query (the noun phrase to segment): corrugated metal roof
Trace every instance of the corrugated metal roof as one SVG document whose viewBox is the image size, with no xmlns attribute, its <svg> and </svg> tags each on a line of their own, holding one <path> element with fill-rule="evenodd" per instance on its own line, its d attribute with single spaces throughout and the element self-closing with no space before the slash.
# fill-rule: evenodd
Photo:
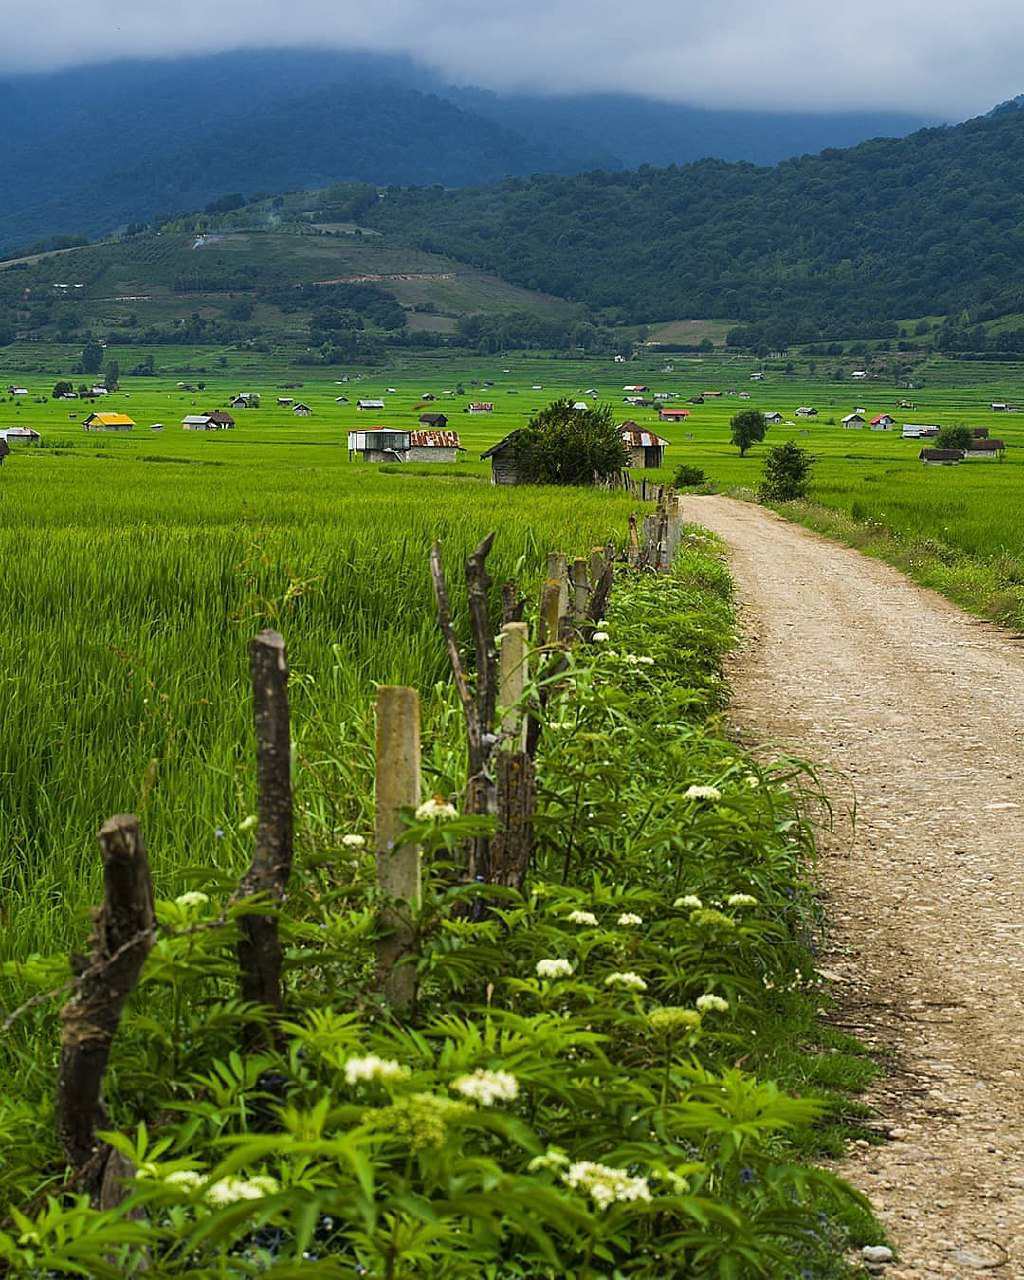
<svg viewBox="0 0 1024 1280">
<path fill-rule="evenodd" d="M 645 447 L 667 446 L 670 442 L 655 433 L 640 428 L 634 424 L 624 424 L 619 430 L 624 443 L 631 447 Z"/>
<path fill-rule="evenodd" d="M 410 431 L 410 447 L 417 447 L 462 448 L 458 432 L 453 430 L 435 429 L 424 429 Z"/>
</svg>

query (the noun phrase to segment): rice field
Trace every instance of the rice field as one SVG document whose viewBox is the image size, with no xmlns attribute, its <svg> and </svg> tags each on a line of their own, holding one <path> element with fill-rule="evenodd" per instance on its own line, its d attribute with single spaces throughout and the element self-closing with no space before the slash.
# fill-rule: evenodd
<svg viewBox="0 0 1024 1280">
<path fill-rule="evenodd" d="M 124 390 L 97 407 L 129 413 L 139 425 L 132 433 L 90 435 L 79 424 L 89 406 L 44 399 L 67 365 L 60 350 L 0 351 L 0 382 L 26 386 L 30 396 L 0 400 L 0 426 L 29 425 L 43 433 L 41 447 L 18 447 L 0 471 L 0 689 L 0 857 L 5 888 L 2 956 L 58 948 L 80 930 L 81 914 L 96 895 L 94 831 L 108 813 L 133 809 L 143 819 L 162 893 L 179 888 L 196 867 L 237 868 L 244 854 L 238 827 L 253 806 L 245 643 L 260 626 L 275 625 L 287 637 L 294 674 L 297 792 L 309 853 L 354 816 L 368 764 L 368 710 L 375 682 L 411 683 L 427 694 L 428 764 L 443 791 L 462 765 L 430 727 L 452 714 L 444 658 L 434 627 L 426 550 L 439 536 L 454 567 L 483 532 L 498 528 L 494 575 L 515 575 L 532 590 L 548 549 L 575 552 L 622 533 L 629 502 L 605 493 L 493 489 L 478 454 L 557 395 L 609 400 L 671 441 L 661 479 L 685 461 L 701 466 L 720 488 L 755 486 L 764 448 L 741 460 L 728 441 L 728 419 L 741 404 L 736 395 L 709 399 L 683 424 L 660 424 L 654 411 L 620 404 L 627 382 L 673 393 L 678 406 L 701 389 L 750 391 L 752 405 L 781 411 L 789 424 L 772 428 L 768 444 L 793 437 L 818 457 L 811 498 L 846 517 L 931 544 L 938 559 L 968 567 L 957 582 L 935 582 L 973 607 L 1007 583 L 1011 610 L 1023 605 L 1012 585 L 1024 576 L 1024 532 L 1019 515 L 1024 466 L 1024 416 L 991 413 L 990 400 L 1014 400 L 1016 366 L 985 367 L 973 387 L 956 386 L 941 361 L 900 420 L 985 424 L 1009 443 L 1005 463 L 929 469 L 917 463 L 918 441 L 832 425 L 854 407 L 891 412 L 908 392 L 879 384 L 848 385 L 770 370 L 764 382 L 750 383 L 751 361 L 653 357 L 626 365 L 535 356 L 480 359 L 416 355 L 351 381 L 259 362 L 255 355 L 160 351 L 171 367 L 158 379 L 124 379 Z M 344 436 L 353 425 L 411 425 L 425 408 L 449 413 L 467 451 L 451 467 L 376 467 L 348 460 Z M 179 429 L 182 416 L 220 406 L 240 390 L 260 392 L 264 408 L 238 412 L 235 431 L 195 435 Z M 304 400 L 314 415 L 296 419 L 277 396 Z M 799 404 L 816 405 L 820 418 L 805 426 L 791 416 Z M 380 396 L 385 413 L 359 413 L 355 399 Z M 493 402 L 491 414 L 463 414 L 468 399 Z M 204 392 L 183 391 L 178 380 L 207 382 Z M 143 353 L 119 351 L 122 369 Z"/>
</svg>

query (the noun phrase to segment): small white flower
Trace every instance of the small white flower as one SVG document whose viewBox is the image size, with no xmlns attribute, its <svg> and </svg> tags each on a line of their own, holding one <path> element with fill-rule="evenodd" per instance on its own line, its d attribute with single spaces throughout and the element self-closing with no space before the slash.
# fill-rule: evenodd
<svg viewBox="0 0 1024 1280">
<path fill-rule="evenodd" d="M 588 1161 L 574 1162 L 562 1177 L 571 1188 L 587 1192 L 599 1210 L 605 1210 L 614 1202 L 651 1201 L 651 1194 L 648 1180 L 642 1177 L 633 1177 L 623 1170 Z"/>
<path fill-rule="evenodd" d="M 693 910 L 698 910 L 703 908 L 703 902 L 697 895 L 689 894 L 684 896 L 677 898 L 673 904 L 674 908 L 683 908 Z"/>
<path fill-rule="evenodd" d="M 278 1189 L 278 1184 L 274 1178 L 260 1175 L 247 1180 L 239 1177 L 231 1176 L 219 1180 L 211 1185 L 206 1192 L 207 1201 L 216 1206 L 221 1207 L 244 1200 L 256 1200 L 275 1193 Z"/>
<path fill-rule="evenodd" d="M 348 848 L 360 849 L 366 846 L 366 838 L 358 834 L 350 833 L 342 836 L 342 845 Z"/>
<path fill-rule="evenodd" d="M 742 908 L 757 906 L 757 899 L 751 895 L 744 893 L 734 893 L 728 897 L 726 901 L 728 906 L 735 908 Z"/>
<path fill-rule="evenodd" d="M 712 1012 L 726 1012 L 729 1008 L 729 1002 L 725 999 L 719 996 L 712 994 L 706 994 L 697 998 L 695 1003 L 696 1007 L 701 1013 Z"/>
<path fill-rule="evenodd" d="M 503 1071 L 490 1071 L 479 1069 L 471 1074 L 462 1076 L 453 1081 L 452 1087 L 464 1096 L 487 1108 L 497 1101 L 512 1101 L 518 1096 L 518 1082 L 513 1074 Z"/>
<path fill-rule="evenodd" d="M 203 1182 L 203 1178 L 199 1173 L 189 1170 L 180 1170 L 168 1174 L 164 1181 L 166 1185 L 176 1187 L 187 1192 L 193 1190 Z"/>
<path fill-rule="evenodd" d="M 617 923 L 621 926 L 628 927 L 642 926 L 643 922 L 643 918 L 635 913 L 625 912 L 618 917 Z"/>
<path fill-rule="evenodd" d="M 560 958 L 553 959 L 543 959 L 537 962 L 535 972 L 540 978 L 552 978 L 567 977 L 573 975 L 573 966 L 568 960 Z"/>
<path fill-rule="evenodd" d="M 430 820 L 443 821 L 453 819 L 458 816 L 456 808 L 438 795 L 424 802 L 415 810 L 415 818 L 420 821 L 426 821 Z"/>
<path fill-rule="evenodd" d="M 351 1086 L 363 1082 L 388 1082 L 406 1078 L 410 1074 L 408 1068 L 393 1060 L 384 1059 L 372 1054 L 361 1057 L 352 1057 L 347 1060 L 344 1067 L 346 1082 Z"/>
<path fill-rule="evenodd" d="M 567 917 L 567 922 L 579 925 L 594 926 L 598 925 L 598 918 L 594 913 L 582 910 L 574 910 Z"/>
<path fill-rule="evenodd" d="M 625 972 L 614 972 L 605 978 L 605 985 L 612 988 L 618 988 L 640 992 L 647 991 L 647 984 L 643 978 L 635 972 L 627 971 Z"/>
<path fill-rule="evenodd" d="M 609 633 L 604 631 L 595 631 L 592 636 L 592 640 L 596 642 L 604 642 L 610 639 Z"/>
<path fill-rule="evenodd" d="M 638 656 L 636 660 L 639 665 L 655 665 L 655 661 L 653 657 L 647 656 Z"/>
<path fill-rule="evenodd" d="M 189 891 L 178 896 L 175 900 L 175 904 L 180 907 L 187 910 L 200 907 L 208 903 L 209 899 L 208 895 L 200 891 Z"/>
<path fill-rule="evenodd" d="M 685 798 L 698 800 L 717 801 L 721 799 L 721 793 L 719 789 L 713 786 L 691 785 L 687 790 L 685 794 Z"/>
</svg>

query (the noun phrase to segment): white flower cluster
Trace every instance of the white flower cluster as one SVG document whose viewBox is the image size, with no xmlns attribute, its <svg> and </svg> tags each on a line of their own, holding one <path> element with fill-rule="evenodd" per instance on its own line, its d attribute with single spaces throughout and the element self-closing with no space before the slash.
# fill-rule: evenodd
<svg viewBox="0 0 1024 1280">
<path fill-rule="evenodd" d="M 596 642 L 604 642 L 610 639 L 609 633 L 605 631 L 595 631 L 592 636 L 592 640 Z"/>
<path fill-rule="evenodd" d="M 673 905 L 676 908 L 684 908 L 692 910 L 698 910 L 703 908 L 703 902 L 697 895 L 689 894 L 676 899 Z"/>
<path fill-rule="evenodd" d="M 735 908 L 742 908 L 757 906 L 757 900 L 754 896 L 743 893 L 734 893 L 728 897 L 726 901 L 728 906 Z"/>
<path fill-rule="evenodd" d="M 364 848 L 366 844 L 366 839 L 361 835 L 353 833 L 349 833 L 342 837 L 342 845 L 347 848 L 356 849 Z"/>
<path fill-rule="evenodd" d="M 713 802 L 721 800 L 721 791 L 715 786 L 691 785 L 687 790 L 684 798 L 696 800 L 704 800 Z"/>
<path fill-rule="evenodd" d="M 377 1082 L 384 1083 L 405 1078 L 410 1074 L 409 1069 L 396 1061 L 386 1059 L 372 1054 L 367 1056 L 350 1058 L 346 1061 L 344 1069 L 346 1082 L 350 1086 L 363 1082 Z"/>
<path fill-rule="evenodd" d="M 596 1162 L 580 1161 L 572 1164 L 562 1177 L 570 1188 L 588 1193 L 599 1210 L 606 1210 L 613 1202 L 651 1201 L 650 1185 L 646 1178 L 631 1176 L 623 1170 L 610 1167 Z"/>
<path fill-rule="evenodd" d="M 607 987 L 643 992 L 647 990 L 647 984 L 643 978 L 634 972 L 628 971 L 624 972 L 615 972 L 607 976 L 604 983 Z"/>
<path fill-rule="evenodd" d="M 624 659 L 628 665 L 654 665 L 654 659 L 649 656 L 636 655 L 627 653 L 623 655 Z"/>
<path fill-rule="evenodd" d="M 444 821 L 453 819 L 458 816 L 456 808 L 440 795 L 436 795 L 419 805 L 415 812 L 415 816 L 418 821 Z"/>
<path fill-rule="evenodd" d="M 618 917 L 617 923 L 621 926 L 628 927 L 635 927 L 643 925 L 643 918 L 635 913 L 625 912 Z"/>
<path fill-rule="evenodd" d="M 573 966 L 568 960 L 560 958 L 554 959 L 543 959 L 537 962 L 535 971 L 538 977 L 545 978 L 552 978 L 567 977 L 573 975 Z"/>
<path fill-rule="evenodd" d="M 574 910 L 567 917 L 567 922 L 579 925 L 596 926 L 598 923 L 598 917 L 592 912 L 583 910 Z"/>
<path fill-rule="evenodd" d="M 217 1207 L 221 1207 L 245 1200 L 257 1200 L 276 1193 L 279 1189 L 277 1181 L 270 1176 L 258 1175 L 247 1179 L 231 1176 L 218 1180 L 207 1189 L 205 1198 L 211 1204 Z"/>
<path fill-rule="evenodd" d="M 179 907 L 188 910 L 200 907 L 208 903 L 209 899 L 208 895 L 200 891 L 189 891 L 178 896 L 175 900 L 175 904 Z"/>
<path fill-rule="evenodd" d="M 504 1071 L 490 1071 L 478 1069 L 471 1074 L 462 1076 L 453 1081 L 453 1088 L 467 1098 L 487 1108 L 497 1102 L 512 1101 L 518 1096 L 518 1080 L 511 1074 Z"/>
<path fill-rule="evenodd" d="M 726 1012 L 729 1008 L 729 1002 L 725 999 L 719 996 L 712 994 L 706 994 L 697 998 L 695 1002 L 696 1007 L 701 1013 L 712 1012 Z"/>
</svg>

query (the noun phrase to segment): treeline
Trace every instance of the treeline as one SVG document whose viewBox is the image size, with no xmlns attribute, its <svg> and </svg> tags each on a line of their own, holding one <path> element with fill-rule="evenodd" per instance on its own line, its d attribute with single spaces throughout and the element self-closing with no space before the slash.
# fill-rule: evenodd
<svg viewBox="0 0 1024 1280">
<path fill-rule="evenodd" d="M 881 335 L 902 317 L 979 309 L 1002 315 L 1016 310 L 1024 287 L 1024 240 L 1016 232 L 1024 217 L 1024 112 L 1011 109 L 955 127 L 927 129 L 900 140 L 875 140 L 850 149 L 790 160 L 770 169 L 710 160 L 682 167 L 512 179 L 494 186 L 455 191 L 438 188 L 392 189 L 370 215 L 374 224 L 427 250 L 457 257 L 529 288 L 545 290 L 588 304 L 608 321 L 634 323 L 687 316 L 715 317 L 774 326 L 773 343 Z"/>
<path fill-rule="evenodd" d="M 481 354 L 494 354 L 504 350 L 580 350 L 595 354 L 627 354 L 632 348 L 631 341 L 612 328 L 596 325 L 583 319 L 567 323 L 564 318 L 549 318 L 526 312 L 512 312 L 504 314 L 475 314 L 460 318 L 457 327 L 459 343 Z"/>
</svg>

